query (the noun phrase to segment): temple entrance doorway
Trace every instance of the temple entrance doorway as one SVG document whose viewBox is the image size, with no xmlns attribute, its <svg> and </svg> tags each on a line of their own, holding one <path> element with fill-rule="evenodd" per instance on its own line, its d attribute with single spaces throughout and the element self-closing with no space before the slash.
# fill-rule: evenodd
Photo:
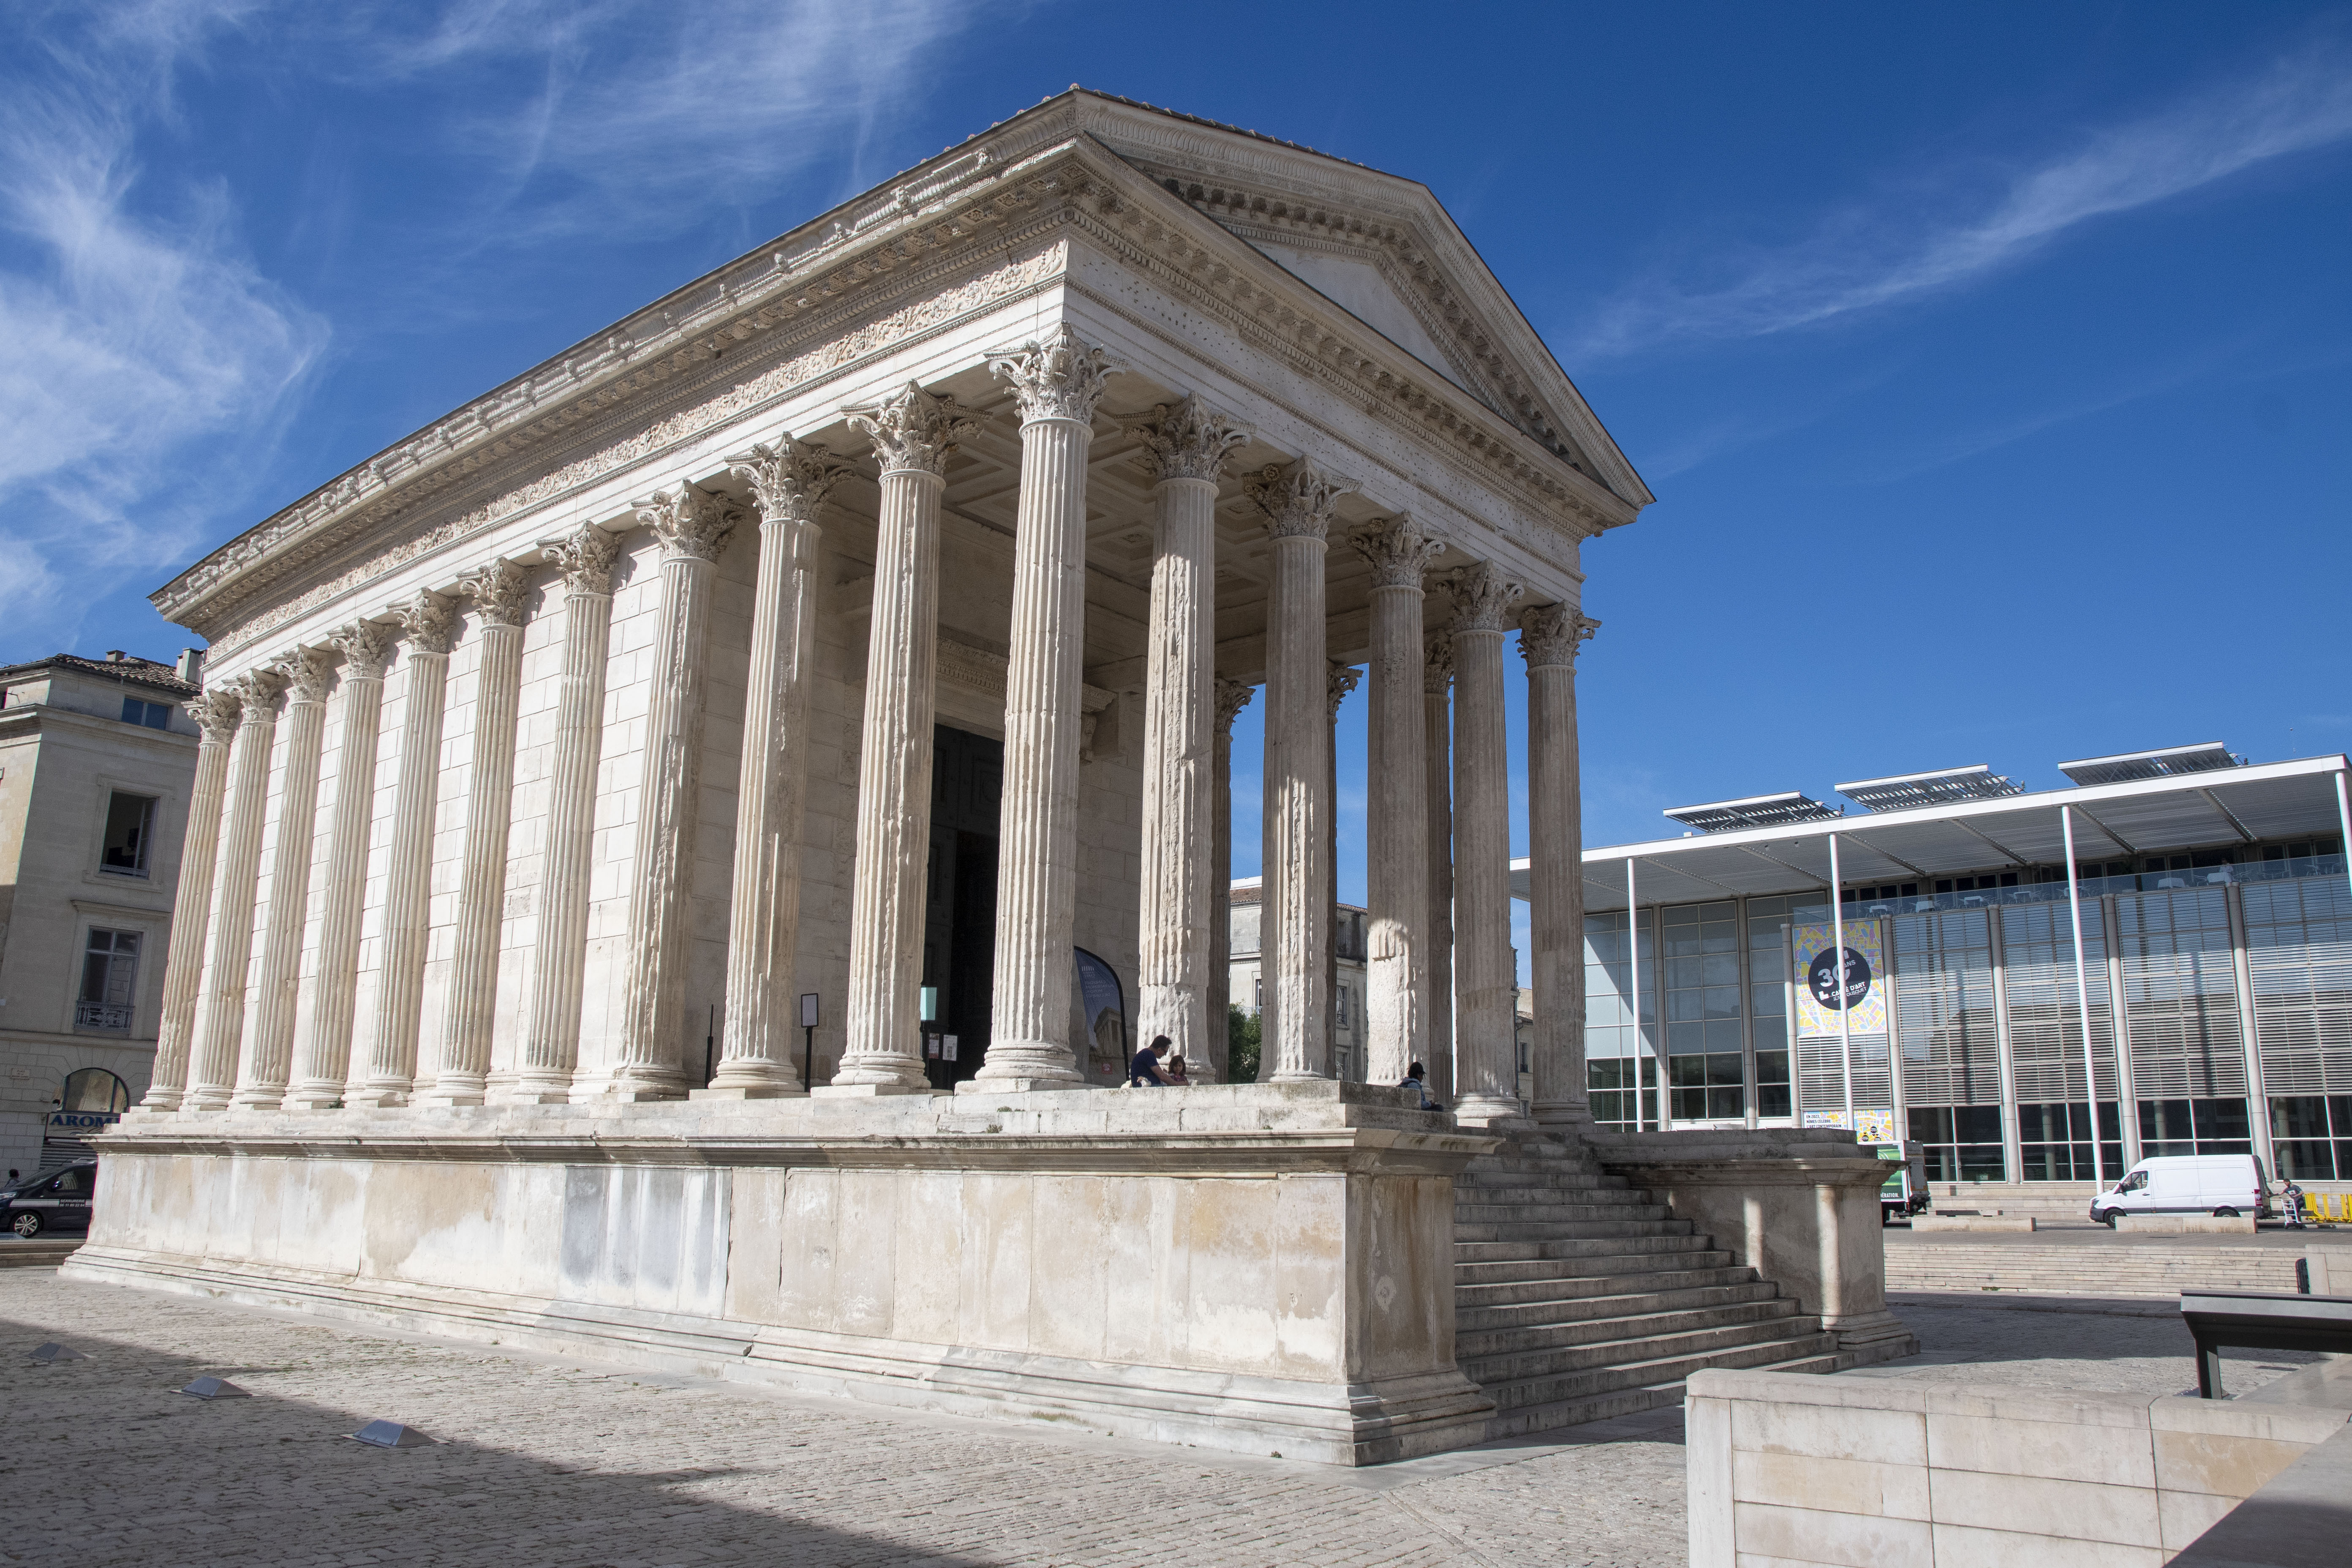
<svg viewBox="0 0 2352 1568">
<path fill-rule="evenodd" d="M 933 781 L 922 984 L 937 993 L 936 1018 L 924 1026 L 926 1075 L 934 1088 L 950 1088 L 977 1073 L 990 1039 L 998 851 L 1004 749 L 999 741 L 940 724 L 933 731 Z"/>
</svg>

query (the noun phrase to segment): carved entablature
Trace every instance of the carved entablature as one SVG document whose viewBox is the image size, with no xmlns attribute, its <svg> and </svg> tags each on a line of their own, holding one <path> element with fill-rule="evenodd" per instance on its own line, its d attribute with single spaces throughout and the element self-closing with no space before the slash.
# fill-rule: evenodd
<svg viewBox="0 0 2352 1568">
<path fill-rule="evenodd" d="M 1337 500 L 1354 488 L 1347 482 L 1326 473 L 1310 459 L 1303 458 L 1286 467 L 1268 466 L 1244 483 L 1245 492 L 1265 515 L 1270 536 L 1276 540 L 1297 536 L 1325 540 Z"/>
<path fill-rule="evenodd" d="M 612 574 L 621 542 L 619 535 L 594 524 L 585 524 L 567 535 L 541 542 L 540 547 L 549 563 L 557 568 L 568 597 L 580 595 L 604 596 L 612 592 Z"/>
<path fill-rule="evenodd" d="M 803 443 L 786 434 L 772 444 L 755 444 L 749 452 L 729 458 L 730 470 L 751 486 L 766 521 L 817 522 L 821 504 L 833 487 L 856 470 L 821 444 Z"/>
<path fill-rule="evenodd" d="M 845 412 L 850 426 L 871 441 L 881 472 L 911 471 L 943 476 L 946 459 L 958 442 L 976 433 L 979 423 L 963 413 L 953 397 L 933 395 L 911 382 L 901 392 L 877 405 Z"/>
<path fill-rule="evenodd" d="M 1150 413 L 1127 418 L 1126 427 L 1140 443 L 1142 458 L 1158 480 L 1195 479 L 1215 482 L 1221 479 L 1228 453 L 1249 439 L 1249 433 L 1189 395 L 1176 404 L 1157 405 Z"/>
<path fill-rule="evenodd" d="M 1355 551 L 1370 563 L 1372 588 L 1423 589 L 1428 563 L 1445 550 L 1445 541 L 1428 535 L 1411 514 L 1404 514 L 1375 523 L 1357 534 L 1350 542 Z"/>
<path fill-rule="evenodd" d="M 653 532 L 665 560 L 717 561 L 744 511 L 726 498 L 705 490 L 695 485 L 683 483 L 637 504 L 636 520 Z"/>
<path fill-rule="evenodd" d="M 392 657 L 397 628 L 373 620 L 352 623 L 328 634 L 326 641 L 343 655 L 343 679 L 382 679 Z"/>
<path fill-rule="evenodd" d="M 1520 616 L 1521 650 L 1528 669 L 1573 666 L 1582 643 L 1595 635 L 1601 624 L 1562 604 L 1527 608 Z"/>
<path fill-rule="evenodd" d="M 1446 574 L 1446 587 L 1455 609 L 1450 629 L 1455 633 L 1500 633 L 1507 628 L 1510 606 L 1526 592 L 1524 584 L 1512 579 L 1492 563 L 1481 562 Z"/>
<path fill-rule="evenodd" d="M 1013 386 L 1023 422 L 1065 420 L 1089 426 L 1111 374 L 1118 368 L 1103 351 L 1081 341 L 1066 322 L 1059 322 L 1048 334 L 1016 350 L 999 351 L 987 358 L 991 374 Z"/>
<path fill-rule="evenodd" d="M 458 593 L 472 603 L 477 616 L 484 626 L 521 626 L 526 612 L 528 573 L 512 563 L 499 558 L 459 575 Z"/>
</svg>

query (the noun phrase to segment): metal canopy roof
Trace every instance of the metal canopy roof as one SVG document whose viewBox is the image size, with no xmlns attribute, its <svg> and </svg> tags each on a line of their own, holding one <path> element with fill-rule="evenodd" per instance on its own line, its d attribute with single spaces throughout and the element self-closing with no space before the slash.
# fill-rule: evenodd
<svg viewBox="0 0 2352 1568">
<path fill-rule="evenodd" d="M 2022 793 L 2021 787 L 2005 776 L 1992 773 L 1988 763 L 1972 766 L 1836 784 L 1836 792 L 1874 812 L 1897 810 L 1969 800 L 2012 796 Z"/>
<path fill-rule="evenodd" d="M 2165 777 L 2231 768 L 2241 765 L 2241 760 L 2230 752 L 2222 742 L 2162 749 L 2059 763 L 2060 771 L 2078 784 L 2094 785 Z"/>
<path fill-rule="evenodd" d="M 1711 833 L 1744 827 L 1764 827 L 1822 820 L 1833 820 L 1842 816 L 1842 808 L 1832 808 L 1793 791 L 1730 801 L 1668 809 L 1663 814 L 1690 828 Z"/>
<path fill-rule="evenodd" d="M 2335 774 L 2352 766 L 2341 754 L 2166 778 L 2062 789 L 1789 826 L 1736 829 L 1696 837 L 1586 849 L 1583 856 L 1586 908 L 1597 910 L 1626 908 L 1624 861 L 1633 858 L 1642 904 L 1697 902 L 1731 896 L 1818 893 L 1829 884 L 1828 835 L 1838 835 L 1842 872 L 1849 886 L 2065 863 L 2059 806 L 2074 806 L 2077 854 L 2084 860 L 2339 832 Z M 1528 896 L 1527 861 L 1513 863 L 1514 893 Z"/>
</svg>

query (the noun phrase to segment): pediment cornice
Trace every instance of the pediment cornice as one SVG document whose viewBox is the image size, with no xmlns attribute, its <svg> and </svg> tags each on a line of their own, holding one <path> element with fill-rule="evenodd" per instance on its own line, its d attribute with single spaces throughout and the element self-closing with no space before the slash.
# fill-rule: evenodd
<svg viewBox="0 0 2352 1568">
<path fill-rule="evenodd" d="M 1507 481 L 1573 533 L 1626 522 L 1641 504 L 1567 462 L 1503 413 L 1441 378 L 1328 302 L 1189 199 L 1083 132 L 1103 101 L 1081 98 L 1023 116 L 716 271 L 406 437 L 205 557 L 152 596 L 163 615 L 218 639 L 256 631 L 251 606 L 290 582 L 311 579 L 305 604 L 394 557 L 404 559 L 688 440 L 697 432 L 1038 281 L 1039 247 L 1050 231 L 1074 223 L 1189 286 L 1188 296 L 1360 394 L 1356 401 Z M 321 567 L 380 540 L 383 549 L 335 584 L 320 582 Z M 281 621 L 295 607 L 283 594 L 264 622 Z"/>
</svg>

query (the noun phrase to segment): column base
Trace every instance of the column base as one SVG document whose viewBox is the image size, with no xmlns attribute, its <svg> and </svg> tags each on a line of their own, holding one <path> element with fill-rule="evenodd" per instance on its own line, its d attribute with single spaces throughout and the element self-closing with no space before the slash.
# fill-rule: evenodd
<svg viewBox="0 0 2352 1568">
<path fill-rule="evenodd" d="M 411 1092 L 407 1086 L 369 1084 L 355 1089 L 347 1089 L 343 1097 L 343 1104 L 348 1108 L 387 1109 L 404 1107 L 410 1103 Z"/>
<path fill-rule="evenodd" d="M 146 1098 L 130 1110 L 125 1116 L 170 1114 L 180 1109 L 183 1097 L 179 1089 L 165 1090 L 151 1089 Z"/>
<path fill-rule="evenodd" d="M 837 1082 L 808 1090 L 810 1098 L 852 1099 L 887 1096 L 926 1095 L 936 1092 L 928 1083 L 909 1084 L 884 1083 L 842 1083 Z"/>
<path fill-rule="evenodd" d="M 1853 1357 L 1858 1363 L 1867 1363 L 1917 1353 L 1917 1341 L 1906 1325 L 1890 1311 L 1883 1310 L 1875 1312 L 1823 1320 L 1823 1330 L 1837 1336 L 1839 1352 Z"/>
<path fill-rule="evenodd" d="M 1453 1112 L 1457 1124 L 1501 1131 L 1520 1132 L 1536 1131 L 1538 1123 L 1517 1100 L 1486 1097 L 1469 1097 L 1456 1105 Z"/>
<path fill-rule="evenodd" d="M 486 1091 L 478 1087 L 438 1085 L 415 1096 L 414 1103 L 420 1107 L 436 1108 L 479 1108 L 486 1104 Z"/>
<path fill-rule="evenodd" d="M 572 1097 L 572 1076 L 570 1071 L 541 1068 L 517 1073 L 493 1074 L 488 1081 L 485 1100 L 490 1105 L 546 1105 L 569 1103 Z"/>
<path fill-rule="evenodd" d="M 805 1097 L 805 1092 L 797 1080 L 779 1082 L 755 1082 L 727 1084 L 715 1081 L 710 1086 L 688 1091 L 689 1100 L 748 1100 Z"/>
<path fill-rule="evenodd" d="M 977 1086 L 973 1091 L 1026 1091 L 1032 1089 L 1086 1088 L 1086 1079 L 1077 1069 L 1072 1049 L 1056 1042 L 1034 1040 L 992 1041 L 982 1068 L 969 1083 Z"/>
<path fill-rule="evenodd" d="M 770 1059 L 744 1058 L 720 1063 L 709 1085 L 689 1092 L 689 1100 L 745 1100 L 800 1097 L 806 1091 L 794 1067 Z"/>
<path fill-rule="evenodd" d="M 304 1087 L 289 1092 L 281 1102 L 281 1109 L 291 1110 L 320 1111 L 340 1109 L 346 1103 L 341 1086 L 326 1087 Z"/>
<path fill-rule="evenodd" d="M 958 1083 L 953 1090 L 957 1096 L 1087 1090 L 1095 1087 L 1079 1079 L 1009 1077 L 993 1079 L 976 1078 Z"/>
<path fill-rule="evenodd" d="M 566 1097 L 567 1103 L 590 1103 L 603 1101 L 639 1103 L 685 1100 L 688 1087 L 680 1076 L 639 1066 L 623 1066 L 604 1078 L 584 1082 L 574 1079 Z"/>
<path fill-rule="evenodd" d="M 181 1102 L 180 1112 L 184 1114 L 216 1114 L 226 1110 L 232 1102 L 232 1096 L 226 1089 L 201 1093 L 191 1093 Z"/>
</svg>

